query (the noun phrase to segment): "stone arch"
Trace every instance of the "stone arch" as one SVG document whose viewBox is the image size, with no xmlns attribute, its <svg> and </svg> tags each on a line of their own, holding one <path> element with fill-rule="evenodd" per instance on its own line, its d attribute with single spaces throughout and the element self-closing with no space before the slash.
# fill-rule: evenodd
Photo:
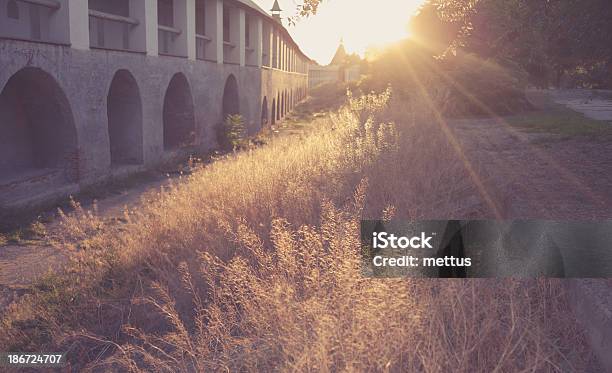
<svg viewBox="0 0 612 373">
<path fill-rule="evenodd" d="M 231 150 L 235 145 L 233 138 L 231 125 L 238 124 L 236 123 L 229 124 L 227 119 L 231 116 L 240 114 L 241 108 L 237 81 L 234 75 L 230 74 L 227 78 L 224 86 L 222 100 L 221 117 L 216 127 L 217 142 L 221 149 L 226 150 Z M 242 109 L 248 114 L 248 107 Z M 247 102 L 242 103 L 246 106 Z M 244 117 L 242 123 L 244 126 Z M 234 122 L 233 118 L 230 122 Z"/>
<path fill-rule="evenodd" d="M 286 96 L 284 92 L 282 92 L 281 95 L 281 112 L 280 114 L 281 118 L 284 118 L 286 111 Z"/>
<path fill-rule="evenodd" d="M 177 73 L 172 77 L 165 94 L 163 108 L 163 135 L 164 149 L 169 150 L 191 145 L 195 143 L 195 120 L 193 100 L 190 86 L 188 81 L 183 73 Z"/>
<path fill-rule="evenodd" d="M 240 114 L 240 106 L 238 86 L 237 81 L 233 74 L 230 74 L 227 79 L 224 87 L 223 96 L 222 108 L 223 120 L 225 120 L 228 115 L 233 115 Z"/>
<path fill-rule="evenodd" d="M 287 89 L 285 89 L 284 94 L 284 111 L 283 115 L 286 116 L 286 115 L 289 111 L 289 97 Z"/>
<path fill-rule="evenodd" d="M 110 145 L 111 165 L 130 164 L 143 164 L 143 132 L 142 105 L 140 91 L 136 81 L 132 74 L 127 70 L 117 70 L 112 80 L 107 97 L 107 109 L 109 140 Z"/>
<path fill-rule="evenodd" d="M 282 106 L 281 95 L 279 91 L 277 94 L 277 101 L 276 119 L 279 120 L 281 119 L 281 112 Z"/>
<path fill-rule="evenodd" d="M 68 99 L 59 84 L 51 75 L 39 68 L 27 67 L 16 72 L 8 81 L 0 94 L 0 180 L 4 181 L 11 180 L 16 181 L 45 171 L 54 175 L 45 179 L 51 182 L 66 183 L 79 181 L 79 158 L 76 127 Z"/>
<path fill-rule="evenodd" d="M 261 119 L 260 128 L 264 128 L 268 123 L 268 116 L 269 118 L 268 111 L 268 107 L 267 98 L 268 97 L 264 96 L 262 104 L 261 115 Z"/>
<path fill-rule="evenodd" d="M 273 98 L 271 108 L 271 123 L 272 125 L 276 124 L 277 116 L 276 98 Z"/>
</svg>

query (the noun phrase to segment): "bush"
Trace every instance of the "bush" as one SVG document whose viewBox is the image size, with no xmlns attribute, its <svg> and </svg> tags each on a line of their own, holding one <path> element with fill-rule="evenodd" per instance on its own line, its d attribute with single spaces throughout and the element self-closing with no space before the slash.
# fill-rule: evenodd
<svg viewBox="0 0 612 373">
<path fill-rule="evenodd" d="M 445 95 L 442 101 L 442 112 L 448 116 L 495 115 L 507 115 L 532 108 L 525 96 L 527 74 L 517 66 L 508 65 L 504 67 L 494 61 L 484 60 L 472 55 L 461 55 L 443 63 L 443 67 L 440 70 L 440 84 Z"/>
<path fill-rule="evenodd" d="M 479 115 L 506 115 L 532 108 L 524 94 L 528 75 L 516 65 L 507 62 L 502 65 L 494 61 L 482 59 L 473 55 L 462 53 L 455 56 L 448 56 L 443 59 L 436 58 L 433 52 L 422 46 L 409 42 L 403 42 L 389 49 L 372 62 L 369 75 L 360 85 L 362 91 L 381 91 L 389 84 L 400 97 L 428 96 L 439 112 L 449 117 L 459 117 Z"/>
<path fill-rule="evenodd" d="M 233 115 L 228 115 L 223 123 L 218 125 L 217 132 L 217 137 L 219 145 L 222 150 L 229 151 L 236 150 L 244 146 L 246 135 L 246 129 L 243 118 L 240 114 Z"/>
</svg>

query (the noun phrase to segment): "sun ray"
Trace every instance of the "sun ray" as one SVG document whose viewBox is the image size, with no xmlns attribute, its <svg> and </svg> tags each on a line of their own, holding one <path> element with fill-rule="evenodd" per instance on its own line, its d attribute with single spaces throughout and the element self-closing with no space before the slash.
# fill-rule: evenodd
<svg viewBox="0 0 612 373">
<path fill-rule="evenodd" d="M 564 179 L 570 183 L 597 204 L 603 204 L 605 200 L 586 185 L 574 174 L 569 170 L 561 165 L 547 152 L 531 144 L 529 140 L 525 134 L 515 129 L 503 118 L 496 113 L 480 100 L 477 97 L 434 64 L 429 64 L 432 69 L 447 82 L 452 85 L 461 94 L 469 100 L 499 124 L 514 137 L 529 146 L 530 150 L 542 161 L 546 162 L 552 166 L 555 170 L 559 172 Z"/>
<path fill-rule="evenodd" d="M 496 219 L 502 219 L 503 217 L 500 208 L 490 195 L 480 177 L 476 172 L 472 164 L 466 156 L 464 151 L 445 121 L 429 94 L 411 65 L 410 60 L 406 65 L 407 66 L 427 105 L 433 114 L 436 121 L 456 153 L 460 158 L 470 178 L 474 183 L 479 193 L 493 213 Z"/>
</svg>

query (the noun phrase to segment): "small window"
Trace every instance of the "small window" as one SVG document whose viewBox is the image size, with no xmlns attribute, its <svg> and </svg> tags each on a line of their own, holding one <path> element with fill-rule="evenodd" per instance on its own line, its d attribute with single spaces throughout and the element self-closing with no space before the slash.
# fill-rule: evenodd
<svg viewBox="0 0 612 373">
<path fill-rule="evenodd" d="M 20 18 L 19 13 L 19 8 L 17 2 L 14 0 L 9 0 L 7 4 L 7 14 L 8 18 L 17 20 Z"/>
<path fill-rule="evenodd" d="M 129 5 L 129 1 L 121 0 L 88 0 L 89 9 L 100 11 L 106 13 L 118 15 L 128 17 L 130 16 Z"/>
<path fill-rule="evenodd" d="M 229 42 L 231 41 L 230 32 L 230 11 L 229 7 L 225 6 L 224 5 L 223 12 L 223 41 L 225 42 Z"/>
<path fill-rule="evenodd" d="M 202 35 L 206 35 L 205 18 L 206 20 L 205 11 L 205 0 L 197 0 L 196 3 L 196 34 Z"/>
<path fill-rule="evenodd" d="M 41 25 L 40 8 L 34 4 L 30 4 L 29 14 L 30 22 L 30 35 L 31 39 L 36 40 L 41 40 Z"/>
<path fill-rule="evenodd" d="M 158 24 L 169 27 L 174 27 L 174 13 L 173 0 L 158 0 Z"/>
<path fill-rule="evenodd" d="M 247 14 L 245 17 L 245 41 L 246 47 L 250 47 L 250 18 Z"/>
</svg>

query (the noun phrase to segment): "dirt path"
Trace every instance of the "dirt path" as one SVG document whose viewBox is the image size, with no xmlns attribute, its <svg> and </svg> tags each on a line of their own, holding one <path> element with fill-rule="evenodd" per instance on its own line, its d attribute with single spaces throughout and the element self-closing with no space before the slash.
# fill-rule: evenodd
<svg viewBox="0 0 612 373">
<path fill-rule="evenodd" d="M 0 245 L 0 311 L 15 298 L 28 291 L 28 287 L 40 277 L 51 272 L 55 272 L 60 269 L 67 259 L 60 251 L 50 245 L 43 239 L 37 238 L 33 239 L 20 239 L 16 242 Z M 142 198 L 148 193 L 158 191 L 163 185 L 167 185 L 175 177 L 160 173 L 135 186 L 115 187 L 102 198 L 96 200 L 98 213 L 107 220 L 122 216 L 125 206 L 132 208 L 140 203 Z M 49 221 L 46 225 L 46 230 L 51 231 L 56 228 L 59 222 L 53 211 L 45 212 Z M 92 209 L 92 201 L 83 203 L 83 208 Z"/>
<path fill-rule="evenodd" d="M 529 218 L 582 220 L 612 218 L 612 137 L 587 135 L 556 135 L 545 130 L 554 126 L 543 126 L 543 132 L 527 132 L 512 124 L 510 118 L 454 120 L 449 125 L 468 159 L 478 168 L 477 172 L 487 184 L 496 186 L 501 192 L 491 194 L 502 207 L 504 217 L 508 219 L 525 219 Z M 574 122 L 565 118 L 565 113 L 556 111 L 550 105 L 554 102 L 598 121 L 605 127 L 608 121 L 612 121 L 612 91 L 572 90 L 528 91 L 527 96 L 537 110 L 532 117 L 550 121 L 539 113 L 543 112 L 564 116 L 557 119 L 559 123 Z M 578 128 L 583 124 L 579 122 L 574 128 Z"/>
<path fill-rule="evenodd" d="M 44 274 L 50 269 L 56 269 L 59 261 L 63 260 L 62 255 L 50 246 L 46 244 L 44 239 L 19 239 L 19 242 L 0 246 L 0 285 L 22 285 L 31 283 L 33 278 L 32 273 Z M 98 213 L 106 219 L 121 217 L 125 206 L 132 207 L 140 203 L 140 199 L 149 192 L 158 191 L 160 187 L 169 183 L 172 178 L 160 174 L 153 180 L 146 181 L 136 186 L 115 189 L 102 198 L 95 200 Z M 49 211 L 50 216 L 46 219 L 51 221 L 45 225 L 47 230 L 52 230 L 59 224 L 54 211 Z M 83 202 L 83 208 L 92 209 L 93 202 Z"/>
<path fill-rule="evenodd" d="M 612 219 L 612 139 L 608 136 L 595 137 L 591 136 L 561 136 L 548 133 L 530 133 L 519 131 L 504 120 L 483 119 L 454 121 L 449 124 L 467 159 L 475 165 L 480 178 L 502 191 L 493 195 L 503 201 L 498 201 L 503 207 L 502 216 L 507 219 L 601 220 Z M 593 279 L 565 282 L 569 285 L 570 303 L 579 325 L 602 364 L 612 368 L 612 361 L 609 357 L 612 315 L 612 280 Z M 578 105 L 587 112 L 586 104 L 572 101 L 573 105 Z M 603 113 L 599 111 L 592 118 Z"/>
<path fill-rule="evenodd" d="M 580 219 L 601 219 L 612 218 L 612 141 L 583 137 L 567 139 L 550 134 L 537 134 L 521 132 L 500 121 L 491 119 L 453 121 L 450 125 L 466 156 L 474 165 L 478 165 L 477 172 L 483 180 L 500 188 L 502 201 L 495 201 L 504 207 L 502 213 L 505 218 Z"/>
</svg>

